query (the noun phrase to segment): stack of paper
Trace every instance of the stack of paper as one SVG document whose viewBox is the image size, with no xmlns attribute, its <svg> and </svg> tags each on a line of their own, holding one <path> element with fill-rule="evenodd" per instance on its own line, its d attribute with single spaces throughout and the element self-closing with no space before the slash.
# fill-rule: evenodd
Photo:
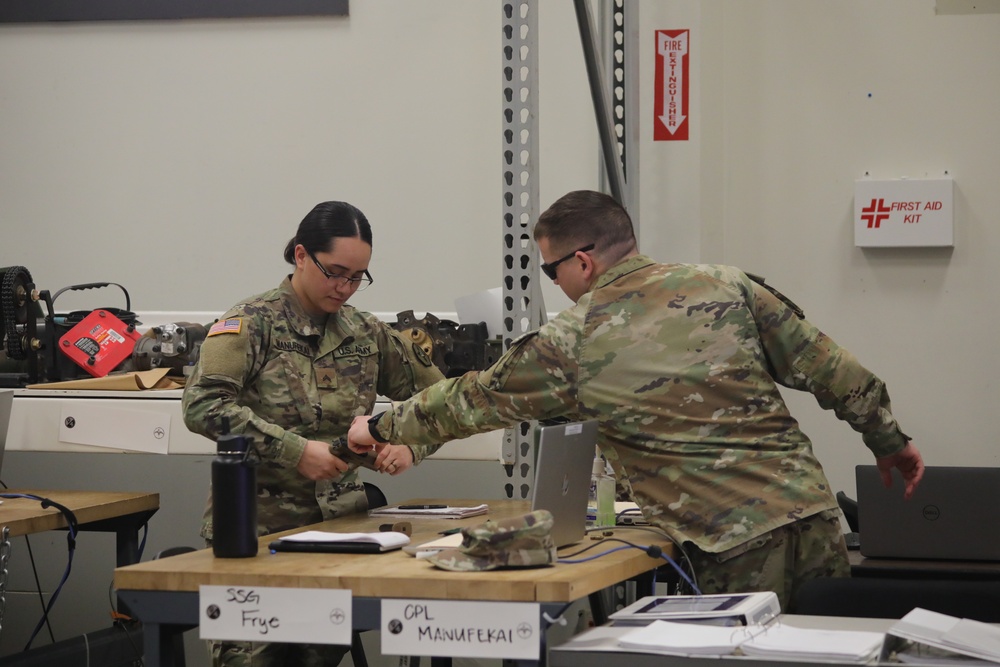
<svg viewBox="0 0 1000 667">
<path fill-rule="evenodd" d="M 880 649 L 885 638 L 882 632 L 806 629 L 779 624 L 775 624 L 767 627 L 764 632 L 758 633 L 740 645 L 740 651 L 746 655 L 785 659 L 820 660 L 827 660 L 853 662 L 868 662 Z"/>
<path fill-rule="evenodd" d="M 409 543 L 409 536 L 400 532 L 356 533 L 341 533 L 321 531 L 306 531 L 289 535 L 270 542 L 269 547 L 272 552 L 358 553 L 382 553 L 398 549 Z"/>
<path fill-rule="evenodd" d="M 436 518 L 464 518 L 488 513 L 488 504 L 481 504 L 467 507 L 443 505 L 401 505 L 378 508 L 369 512 L 369 516 L 384 517 L 407 517 L 424 516 Z"/>
<path fill-rule="evenodd" d="M 866 662 L 876 655 L 883 643 L 884 634 L 873 632 L 806 629 L 774 623 L 766 626 L 759 625 L 728 627 L 665 621 L 656 621 L 646 626 L 629 632 L 620 638 L 619 645 L 623 649 L 670 655 L 703 655 L 722 656 L 739 654 L 777 659 L 852 662 Z"/>
<path fill-rule="evenodd" d="M 402 533 L 390 531 L 374 533 L 363 532 L 345 533 L 318 531 L 313 530 L 297 533 L 280 538 L 281 541 L 290 542 L 311 542 L 315 543 L 332 542 L 343 542 L 374 543 L 384 547 L 398 547 L 408 544 L 410 540 L 408 536 Z"/>
<path fill-rule="evenodd" d="M 622 648 L 669 655 L 728 655 L 733 653 L 737 647 L 751 637 L 754 630 L 759 632 L 764 629 L 760 626 L 750 626 L 728 627 L 656 620 L 648 625 L 629 632 L 620 638 L 619 644 Z"/>
</svg>

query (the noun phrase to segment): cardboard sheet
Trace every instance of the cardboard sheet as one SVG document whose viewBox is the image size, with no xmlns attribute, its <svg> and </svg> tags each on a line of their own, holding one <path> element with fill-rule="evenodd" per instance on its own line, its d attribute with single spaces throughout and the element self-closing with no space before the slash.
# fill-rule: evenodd
<svg viewBox="0 0 1000 667">
<path fill-rule="evenodd" d="M 167 377 L 170 368 L 161 368 L 145 371 L 137 371 L 119 374 L 112 374 L 102 377 L 39 384 L 27 385 L 27 389 L 63 389 L 86 390 L 121 391 L 134 391 L 172 389 L 184 388 L 184 383 L 178 379 Z"/>
</svg>

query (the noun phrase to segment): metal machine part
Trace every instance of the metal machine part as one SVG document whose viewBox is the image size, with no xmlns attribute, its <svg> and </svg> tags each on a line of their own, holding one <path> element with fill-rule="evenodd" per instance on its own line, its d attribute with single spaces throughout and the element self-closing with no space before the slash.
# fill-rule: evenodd
<svg viewBox="0 0 1000 667">
<path fill-rule="evenodd" d="M 502 344 L 499 338 L 489 339 L 485 323 L 461 325 L 449 320 L 441 320 L 429 312 L 423 319 L 417 319 L 415 313 L 411 310 L 397 313 L 397 321 L 391 326 L 405 338 L 420 348 L 447 377 L 457 377 L 470 370 L 481 370 L 489 367 L 498 359 L 502 352 Z"/>
<path fill-rule="evenodd" d="M 96 377 L 104 377 L 117 368 L 123 361 L 131 356 L 136 341 L 140 336 L 134 324 L 125 322 L 112 313 L 100 308 L 91 312 L 59 338 L 59 351 L 90 375 Z"/>
<path fill-rule="evenodd" d="M 188 322 L 177 322 L 152 327 L 146 334 L 137 341 L 132 356 L 131 365 L 138 371 L 167 367 L 177 370 L 186 375 L 199 358 L 201 346 L 207 335 L 207 326 Z"/>
<path fill-rule="evenodd" d="M 0 269 L 0 336 L 8 357 L 17 360 L 26 359 L 32 349 L 37 350 L 40 344 L 35 337 L 36 320 L 31 304 L 39 299 L 30 272 L 23 266 L 14 266 Z"/>
<path fill-rule="evenodd" d="M 131 308 L 130 296 L 126 288 L 118 283 L 106 282 L 73 285 L 60 289 L 50 297 L 47 289 L 40 292 L 41 298 L 46 304 L 47 313 L 44 319 L 44 329 L 40 337 L 44 343 L 40 354 L 44 362 L 42 368 L 43 376 L 34 381 L 46 381 L 50 382 L 90 377 L 91 374 L 78 365 L 65 351 L 59 343 L 63 337 L 96 311 L 101 310 L 111 314 L 123 323 L 131 333 L 140 323 Z M 54 305 L 59 296 L 69 291 L 80 291 L 114 286 L 120 289 L 125 296 L 125 308 L 105 307 L 87 310 L 72 311 L 68 313 L 56 313 Z M 105 369 L 109 373 L 116 367 Z"/>
<path fill-rule="evenodd" d="M 38 351 L 42 346 L 37 328 L 41 311 L 38 303 L 39 295 L 26 268 L 21 266 L 12 266 L 0 269 L 0 386 L 16 387 L 27 383 L 39 375 Z"/>
<path fill-rule="evenodd" d="M 21 387 L 30 384 L 91 377 L 89 373 L 67 354 L 65 350 L 75 350 L 72 343 L 68 346 L 61 345 L 60 340 L 94 313 L 102 312 L 113 315 L 131 332 L 139 323 L 131 309 L 130 298 L 126 289 L 119 284 L 106 282 L 76 285 L 64 288 L 51 295 L 48 290 L 36 290 L 29 271 L 20 265 L 0 269 L 0 387 Z M 98 288 L 112 286 L 120 288 L 125 296 L 126 308 L 101 308 L 57 314 L 54 304 L 58 297 L 66 291 Z"/>
</svg>

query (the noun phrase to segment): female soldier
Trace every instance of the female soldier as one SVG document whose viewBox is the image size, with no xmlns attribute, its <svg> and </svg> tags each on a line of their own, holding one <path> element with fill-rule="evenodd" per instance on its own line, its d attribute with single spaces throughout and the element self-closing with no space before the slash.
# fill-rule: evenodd
<svg viewBox="0 0 1000 667">
<path fill-rule="evenodd" d="M 183 396 L 184 420 L 189 429 L 215 441 L 226 418 L 231 432 L 252 437 L 263 459 L 257 471 L 258 534 L 274 533 L 367 509 L 367 500 L 354 468 L 334 453 L 330 444 L 345 436 L 354 416 L 371 413 L 377 393 L 399 401 L 444 377 L 424 352 L 408 343 L 377 318 L 346 304 L 352 295 L 373 282 L 368 269 L 372 251 L 372 232 L 364 213 L 344 202 L 323 202 L 312 209 L 285 248 L 284 258 L 296 268 L 277 288 L 233 306 L 210 330 Z M 337 665 L 346 647 L 272 644 L 235 644 L 227 642 L 212 647 L 215 665 L 247 664 L 250 651 L 254 667 L 286 664 Z M 380 471 L 397 475 L 433 452 L 435 448 L 395 446 Z M 200 532 L 211 544 L 212 534 L 210 499 Z"/>
</svg>

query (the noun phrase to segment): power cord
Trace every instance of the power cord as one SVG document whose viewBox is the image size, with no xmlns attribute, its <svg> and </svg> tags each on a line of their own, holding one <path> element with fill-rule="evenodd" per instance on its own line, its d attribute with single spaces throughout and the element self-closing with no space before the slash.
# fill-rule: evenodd
<svg viewBox="0 0 1000 667">
<path fill-rule="evenodd" d="M 45 614 L 45 601 L 32 548 L 28 534 L 24 535 L 25 543 L 30 561 L 39 601 L 43 614 Z M 46 613 L 45 618 L 45 622 L 48 632 L 49 638 L 51 643 L 55 643 L 55 639 L 51 624 Z"/>
<path fill-rule="evenodd" d="M 54 507 L 62 513 L 68 525 L 67 541 L 68 549 L 68 557 L 65 571 L 58 585 L 49 600 L 48 604 L 44 606 L 42 617 L 37 624 L 23 650 L 28 651 L 42 627 L 49 624 L 49 614 L 71 572 L 72 564 L 76 546 L 76 537 L 78 529 L 78 524 L 75 514 L 67 507 L 50 499 L 31 494 L 13 493 L 0 493 L 0 498 L 13 499 L 17 498 L 39 501 L 43 509 Z"/>
<path fill-rule="evenodd" d="M 626 540 L 605 535 L 601 540 L 568 555 L 566 559 L 560 558 L 558 562 L 563 563 L 580 563 L 596 559 L 614 552 L 630 548 L 640 549 L 653 558 L 663 558 L 677 573 L 682 580 L 689 586 L 692 593 L 698 595 L 702 593 L 696 582 L 690 558 L 682 545 L 664 531 L 656 528 L 645 526 L 626 526 L 615 526 L 615 530 L 629 529 L 650 532 L 662 537 L 669 539 L 681 554 L 683 560 L 691 571 L 690 575 L 681 565 L 668 555 L 664 553 L 661 547 L 654 545 L 645 546 L 635 544 Z M 576 556 L 607 542 L 620 542 L 626 546 L 615 548 L 587 558 L 576 560 L 571 560 Z M 591 528 L 586 532 L 606 532 L 608 528 Z"/>
<path fill-rule="evenodd" d="M 27 549 L 30 563 L 34 580 L 36 585 L 36 589 L 43 614 L 45 611 L 45 602 L 38 573 L 37 565 L 34 558 L 30 540 L 28 535 L 23 535 Z M 51 643 L 55 643 L 54 634 L 50 623 L 46 616 L 46 625 Z M 4 489 L 10 488 L 0 479 L 0 485 Z"/>
<path fill-rule="evenodd" d="M 698 581 L 693 562 L 683 544 L 661 528 L 651 525 L 625 525 L 617 526 L 614 530 L 646 531 L 670 541 L 681 556 L 681 565 L 671 564 L 681 577 L 678 584 L 677 594 L 702 594 L 696 582 Z M 689 590 L 683 590 L 683 583 L 689 583 Z M 682 572 L 679 568 L 686 565 L 687 569 Z M 690 576 L 685 576 L 685 572 Z"/>
<path fill-rule="evenodd" d="M 135 659 L 131 664 L 135 667 L 143 667 L 144 663 L 142 650 L 137 646 L 132 635 L 131 629 L 135 629 L 141 626 L 141 622 L 126 614 L 121 613 L 117 608 L 115 600 L 113 580 L 108 587 L 108 599 L 111 612 L 112 624 L 114 628 L 118 628 L 124 632 L 126 638 L 132 646 L 135 655 Z"/>
</svg>

